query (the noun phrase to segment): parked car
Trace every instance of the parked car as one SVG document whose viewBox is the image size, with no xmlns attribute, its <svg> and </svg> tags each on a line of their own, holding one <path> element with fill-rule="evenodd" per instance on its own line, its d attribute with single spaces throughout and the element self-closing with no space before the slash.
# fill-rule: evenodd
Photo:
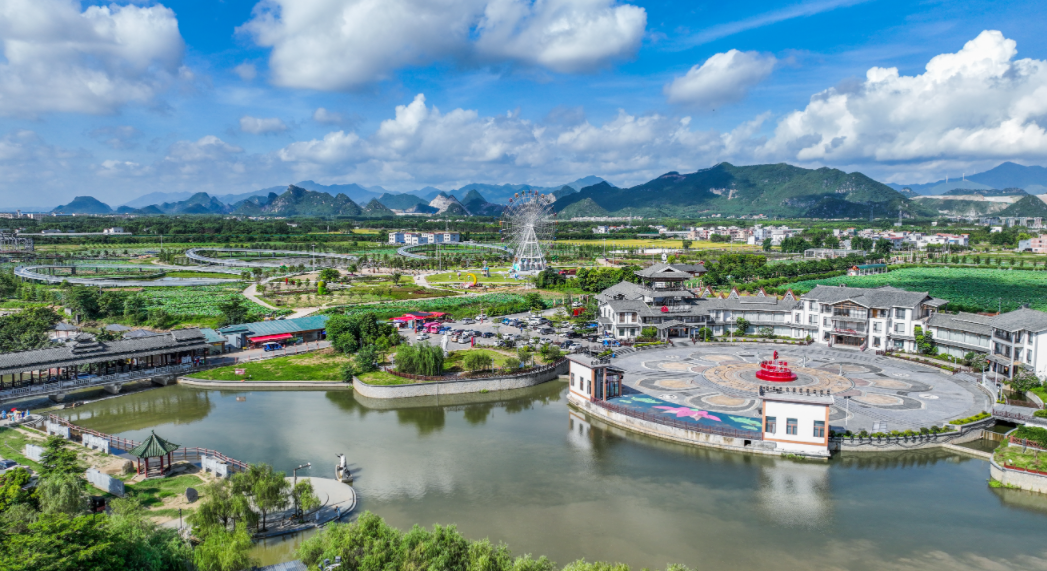
<svg viewBox="0 0 1047 571">
<path fill-rule="evenodd" d="M 620 347 L 621 343 L 616 339 L 604 339 L 602 343 L 604 347 Z"/>
<path fill-rule="evenodd" d="M 263 344 L 263 351 L 267 352 L 280 350 L 284 348 L 280 343 L 271 342 Z"/>
<path fill-rule="evenodd" d="M 484 313 L 482 313 L 476 316 L 477 321 L 478 320 L 482 320 L 487 319 L 487 315 Z"/>
<path fill-rule="evenodd" d="M 0 475 L 7 473 L 9 471 L 19 467 L 25 468 L 29 471 L 29 468 L 24 466 L 20 466 L 16 461 L 12 460 L 8 460 L 0 460 Z"/>
<path fill-rule="evenodd" d="M 487 331 L 489 332 L 485 332 L 481 335 L 485 338 L 489 338 L 494 337 L 495 334 L 493 332 Z"/>
<path fill-rule="evenodd" d="M 431 337 L 426 333 L 420 333 L 420 334 L 416 336 L 416 341 L 423 341 L 428 339 Z"/>
<path fill-rule="evenodd" d="M 555 333 L 554 329 L 550 327 L 543 327 L 539 329 L 539 332 L 544 335 L 550 335 Z"/>
<path fill-rule="evenodd" d="M 473 324 L 474 322 L 474 320 L 470 318 L 463 318 L 461 321 L 462 324 Z"/>
</svg>

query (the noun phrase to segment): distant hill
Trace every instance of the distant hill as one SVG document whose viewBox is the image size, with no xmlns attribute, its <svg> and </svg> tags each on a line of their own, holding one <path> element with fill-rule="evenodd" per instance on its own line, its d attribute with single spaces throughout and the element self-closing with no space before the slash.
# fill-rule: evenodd
<svg viewBox="0 0 1047 571">
<path fill-rule="evenodd" d="M 505 207 L 504 205 L 488 202 L 477 190 L 470 190 L 460 202 L 466 209 L 471 214 L 475 216 L 500 216 Z"/>
<path fill-rule="evenodd" d="M 50 212 L 62 214 L 110 214 L 114 212 L 109 205 L 105 204 L 90 196 L 77 196 L 68 204 L 56 207 Z"/>
<path fill-rule="evenodd" d="M 449 195 L 445 193 L 441 193 L 429 203 L 430 208 L 436 208 L 436 214 L 449 214 L 468 215 L 469 211 L 460 203 L 454 195 Z"/>
<path fill-rule="evenodd" d="M 1047 217 L 1047 203 L 1045 203 L 1039 198 L 1035 196 L 1027 196 L 995 214 L 996 216 L 1005 217 Z"/>
<path fill-rule="evenodd" d="M 579 192 L 561 198 L 552 205 L 559 212 L 571 213 L 570 206 L 590 198 L 601 209 L 615 215 L 659 216 L 716 214 L 733 215 L 764 215 L 771 217 L 863 218 L 869 216 L 871 210 L 875 216 L 896 215 L 899 209 L 912 215 L 921 213 L 921 208 L 894 190 L 859 173 L 846 173 L 837 169 L 823 168 L 813 170 L 784 164 L 741 166 L 723 163 L 689 174 L 670 172 L 644 184 L 621 190 L 604 183 L 584 188 Z"/>
<path fill-rule="evenodd" d="M 311 191 L 294 185 L 289 185 L 284 193 L 274 198 L 259 208 L 258 203 L 246 202 L 237 207 L 236 214 L 248 214 L 278 216 L 358 216 L 362 215 L 362 210 L 354 201 L 344 194 L 340 194 L 333 196 L 324 192 Z"/>
<path fill-rule="evenodd" d="M 388 208 L 398 210 L 408 210 L 418 205 L 428 205 L 428 201 L 412 194 L 398 194 L 384 193 L 376 199 Z"/>
<path fill-rule="evenodd" d="M 569 205 L 559 212 L 559 216 L 564 219 L 579 217 L 607 216 L 609 213 L 591 198 L 586 197 Z"/>
<path fill-rule="evenodd" d="M 166 202 L 155 206 L 162 212 L 166 214 L 176 215 L 181 214 L 221 214 L 231 211 L 229 207 L 216 198 L 211 196 L 204 192 L 200 192 L 183 201 L 175 202 Z"/>
<path fill-rule="evenodd" d="M 976 217 L 996 214 L 1012 205 L 1005 202 L 956 198 L 950 198 L 946 196 L 924 196 L 918 198 L 918 204 L 923 207 L 941 215 L 950 216 Z"/>
<path fill-rule="evenodd" d="M 1018 188 L 1023 189 L 1030 194 L 1042 194 L 1047 193 L 1047 168 L 1039 166 L 1025 166 L 1010 162 L 1005 162 L 985 172 L 968 175 L 964 175 L 958 180 L 952 177 L 948 182 L 943 179 L 932 183 L 920 184 L 889 184 L 898 191 L 903 187 L 909 187 L 919 195 L 939 195 L 955 189 L 995 189 Z"/>
<path fill-rule="evenodd" d="M 395 213 L 384 205 L 376 198 L 372 198 L 362 209 L 362 215 L 372 217 L 395 216 Z"/>
</svg>

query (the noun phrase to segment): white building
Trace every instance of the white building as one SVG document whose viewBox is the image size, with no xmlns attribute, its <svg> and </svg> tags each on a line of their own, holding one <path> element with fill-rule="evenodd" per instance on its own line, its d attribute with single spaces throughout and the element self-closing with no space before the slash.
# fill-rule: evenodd
<svg viewBox="0 0 1047 571">
<path fill-rule="evenodd" d="M 103 230 L 103 234 L 109 235 L 116 234 L 123 234 L 124 232 L 123 227 L 112 227 Z"/>
<path fill-rule="evenodd" d="M 389 233 L 388 244 L 394 244 L 417 245 L 426 244 L 453 243 L 458 243 L 460 240 L 460 234 L 456 232 L 412 232 L 396 231 Z"/>
<path fill-rule="evenodd" d="M 592 359 L 579 355 L 573 354 L 568 356 L 569 362 L 569 391 L 570 395 L 589 401 L 599 400 L 604 401 L 621 395 L 622 382 L 624 378 L 624 371 L 611 365 L 610 359 Z"/>
<path fill-rule="evenodd" d="M 776 449 L 788 453 L 828 457 L 829 423 L 830 408 L 835 398 L 828 394 L 815 394 L 795 392 L 762 391 L 762 407 L 763 441 L 776 443 Z"/>
</svg>

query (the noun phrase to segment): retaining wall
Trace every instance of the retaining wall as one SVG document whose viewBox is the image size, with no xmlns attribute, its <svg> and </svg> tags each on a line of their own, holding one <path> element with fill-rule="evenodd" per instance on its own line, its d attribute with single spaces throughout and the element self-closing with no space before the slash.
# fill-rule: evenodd
<svg viewBox="0 0 1047 571">
<path fill-rule="evenodd" d="M 990 476 L 993 480 L 997 480 L 1006 486 L 1012 486 L 1025 490 L 1043 493 L 1047 493 L 1047 476 L 1003 468 L 993 460 L 990 460 Z"/>
<path fill-rule="evenodd" d="M 460 379 L 448 381 L 431 381 L 400 385 L 370 385 L 354 377 L 353 387 L 357 394 L 376 399 L 390 399 L 470 393 L 489 392 L 523 388 L 538 385 L 555 379 L 567 373 L 569 366 L 569 361 L 565 359 L 555 367 L 534 373 L 477 379 Z"/>
<path fill-rule="evenodd" d="M 733 451 L 769 455 L 779 456 L 784 452 L 776 449 L 775 443 L 719 435 L 687 430 L 640 419 L 605 409 L 573 394 L 568 394 L 569 404 L 593 417 L 624 429 L 671 441 L 687 444 Z"/>
<path fill-rule="evenodd" d="M 973 441 L 982 438 L 984 429 L 992 426 L 996 421 L 990 417 L 986 419 L 966 425 L 960 431 L 933 435 L 909 437 L 892 437 L 877 439 L 868 437 L 864 438 L 853 438 L 843 437 L 830 439 L 829 445 L 831 452 L 855 452 L 860 453 L 902 451 L 944 447 L 948 444 L 957 444 Z"/>
<path fill-rule="evenodd" d="M 308 389 L 341 390 L 353 389 L 351 384 L 337 381 L 224 381 L 197 379 L 190 377 L 178 377 L 178 384 L 196 387 L 231 390 L 242 389 L 292 389 L 297 390 Z"/>
<path fill-rule="evenodd" d="M 99 449 L 103 454 L 110 454 L 110 442 L 108 439 L 85 433 L 82 436 L 82 442 L 85 447 L 93 449 Z"/>
</svg>

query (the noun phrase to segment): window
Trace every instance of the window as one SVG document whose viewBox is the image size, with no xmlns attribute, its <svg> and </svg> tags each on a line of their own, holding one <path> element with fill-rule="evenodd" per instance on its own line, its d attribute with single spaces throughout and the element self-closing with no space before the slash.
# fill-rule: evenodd
<svg viewBox="0 0 1047 571">
<path fill-rule="evenodd" d="M 905 332 L 905 325 L 901 323 L 896 323 L 898 324 L 895 324 L 894 332 L 900 334 L 904 334 Z"/>
<path fill-rule="evenodd" d="M 589 379 L 586 383 L 586 394 L 592 395 L 592 383 Z"/>
<path fill-rule="evenodd" d="M 817 311 L 817 303 L 814 301 L 810 301 L 809 304 L 809 310 L 812 311 Z"/>
<path fill-rule="evenodd" d="M 823 326 L 827 327 L 830 326 L 830 319 L 828 318 L 823 318 Z"/>
<path fill-rule="evenodd" d="M 794 317 L 795 319 L 794 323 L 800 323 L 801 321 L 801 315 L 800 313 L 796 313 Z"/>
<path fill-rule="evenodd" d="M 878 322 L 873 322 L 873 332 L 877 333 L 881 332 L 882 328 L 882 323 Z"/>
<path fill-rule="evenodd" d="M 825 434 L 825 421 L 814 421 L 813 436 L 816 438 L 824 438 Z"/>
<path fill-rule="evenodd" d="M 774 434 L 776 431 L 776 417 L 766 417 L 765 422 L 765 432 L 767 433 Z"/>
<path fill-rule="evenodd" d="M 809 318 L 809 324 L 815 324 L 815 326 L 818 322 L 818 318 L 817 315 L 810 315 Z"/>
<path fill-rule="evenodd" d="M 899 319 L 905 319 L 906 315 L 906 310 L 904 309 L 895 309 L 895 317 Z"/>
<path fill-rule="evenodd" d="M 879 337 L 874 337 L 873 340 L 873 347 L 877 347 L 877 348 L 881 346 L 881 338 Z"/>
<path fill-rule="evenodd" d="M 572 372 L 570 375 L 570 386 L 573 388 L 575 385 L 575 374 Z"/>
<path fill-rule="evenodd" d="M 1014 353 L 1014 358 L 1017 362 L 1022 360 L 1022 355 L 1023 349 L 1021 348 L 1015 348 Z"/>
<path fill-rule="evenodd" d="M 786 435 L 797 435 L 797 419 L 789 418 L 787 420 Z"/>
</svg>

